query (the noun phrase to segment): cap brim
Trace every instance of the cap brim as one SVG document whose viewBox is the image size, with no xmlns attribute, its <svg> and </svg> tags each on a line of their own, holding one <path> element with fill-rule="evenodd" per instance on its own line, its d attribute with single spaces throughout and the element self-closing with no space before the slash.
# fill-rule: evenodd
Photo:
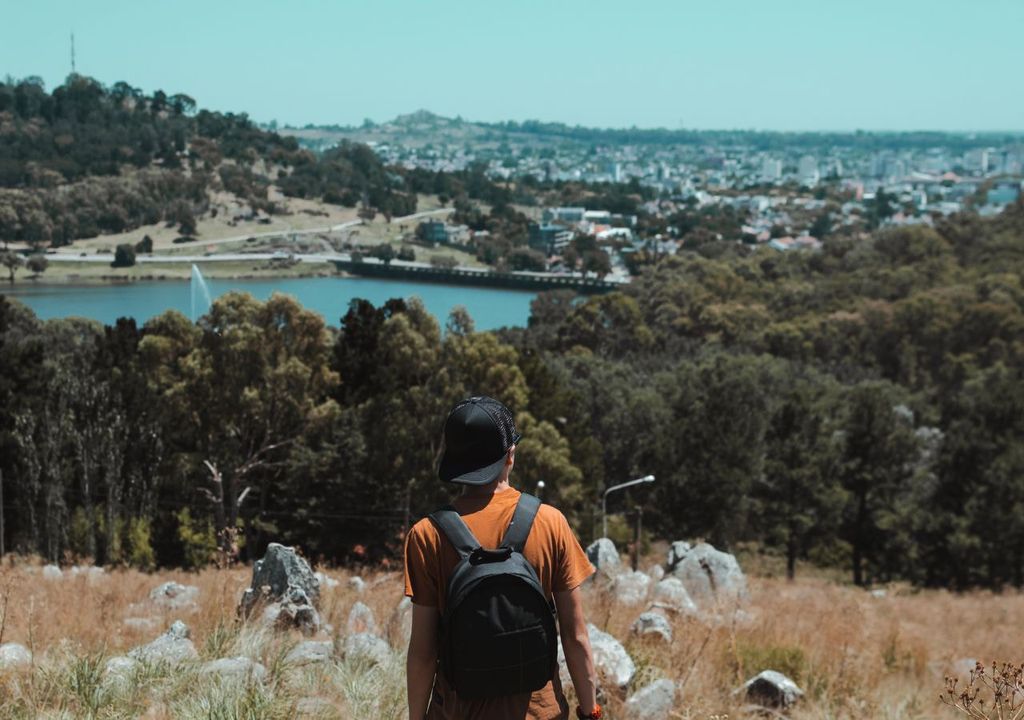
<svg viewBox="0 0 1024 720">
<path fill-rule="evenodd" d="M 442 459 L 439 468 L 439 476 L 442 481 L 468 485 L 485 485 L 497 479 L 501 474 L 505 466 L 506 458 L 504 454 L 496 461 L 483 467 L 469 467 L 464 463 L 451 462 L 446 454 Z"/>
</svg>

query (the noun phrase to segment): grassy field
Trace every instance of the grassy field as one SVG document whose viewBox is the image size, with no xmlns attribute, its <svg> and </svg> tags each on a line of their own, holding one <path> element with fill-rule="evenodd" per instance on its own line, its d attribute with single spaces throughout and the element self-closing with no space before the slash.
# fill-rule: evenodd
<svg viewBox="0 0 1024 720">
<path fill-rule="evenodd" d="M 302 637 L 270 632 L 236 620 L 235 605 L 251 574 L 247 568 L 149 574 L 114 569 L 92 579 L 83 574 L 48 580 L 36 564 L 6 564 L 0 572 L 1 641 L 18 642 L 33 650 L 32 667 L 0 672 L 0 718 L 286 718 L 290 717 L 404 719 L 404 637 L 393 617 L 403 594 L 399 573 L 366 573 L 363 592 L 348 586 L 348 571 L 327 570 L 341 584 L 322 591 L 321 613 L 333 627 L 336 646 L 342 647 L 348 613 L 356 600 L 368 604 L 394 650 L 389 660 L 380 666 L 342 658 L 315 665 L 294 666 L 283 658 Z M 917 592 L 890 587 L 883 597 L 821 579 L 786 580 L 752 577 L 750 602 L 742 619 L 711 625 L 685 616 L 673 619 L 675 642 L 669 647 L 631 635 L 630 626 L 642 607 L 623 608 L 596 584 L 585 590 L 588 619 L 621 640 L 638 664 L 634 690 L 658 678 L 673 678 L 681 689 L 674 718 L 746 717 L 741 698 L 732 692 L 747 678 L 768 667 L 789 674 L 808 695 L 789 715 L 794 720 L 817 718 L 874 718 L 884 720 L 954 717 L 938 700 L 944 677 L 963 658 L 1012 660 L 1022 655 L 1017 629 L 1024 623 L 1024 599 L 1016 594 Z M 180 616 L 189 626 L 201 659 L 176 668 L 146 665 L 124 679 L 104 675 L 105 660 L 149 640 Z M 188 614 L 147 610 L 159 629 L 143 629 L 124 624 L 156 585 L 170 579 L 200 588 L 198 609 Z M 262 663 L 269 670 L 264 682 L 219 680 L 199 671 L 203 660 L 244 655 Z M 622 693 L 606 691 L 610 718 L 624 718 Z"/>
</svg>

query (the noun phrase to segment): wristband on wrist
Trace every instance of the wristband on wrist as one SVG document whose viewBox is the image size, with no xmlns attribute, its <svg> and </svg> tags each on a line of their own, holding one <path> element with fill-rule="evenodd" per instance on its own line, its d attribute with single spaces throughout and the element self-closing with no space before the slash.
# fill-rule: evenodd
<svg viewBox="0 0 1024 720">
<path fill-rule="evenodd" d="M 576 711 L 577 718 L 580 720 L 600 720 L 603 716 L 602 709 L 599 704 L 595 703 L 593 711 L 589 714 L 584 712 L 581 707 L 577 706 Z"/>
</svg>

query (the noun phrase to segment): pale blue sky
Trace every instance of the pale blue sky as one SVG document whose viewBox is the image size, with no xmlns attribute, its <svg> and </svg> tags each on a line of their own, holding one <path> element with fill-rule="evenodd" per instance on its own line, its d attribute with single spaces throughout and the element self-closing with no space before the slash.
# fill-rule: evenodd
<svg viewBox="0 0 1024 720">
<path fill-rule="evenodd" d="M 206 108 L 247 112 L 260 121 L 358 124 L 365 116 L 380 121 L 421 108 L 477 120 L 538 119 L 597 126 L 834 130 L 871 129 L 1024 130 L 1024 0 L 638 0 L 611 2 L 600 0 L 359 0 L 200 0 L 0 0 L 0 75 L 40 75 L 51 89 L 69 72 L 69 33 L 75 31 L 79 71 L 109 84 L 122 79 L 147 91 L 187 92 Z"/>
</svg>

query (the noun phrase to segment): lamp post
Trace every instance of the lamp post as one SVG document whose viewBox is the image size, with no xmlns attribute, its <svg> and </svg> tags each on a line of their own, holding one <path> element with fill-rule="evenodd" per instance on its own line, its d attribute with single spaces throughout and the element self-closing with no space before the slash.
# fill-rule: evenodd
<svg viewBox="0 0 1024 720">
<path fill-rule="evenodd" d="M 612 492 L 636 485 L 641 484 L 654 482 L 656 478 L 652 475 L 646 475 L 646 476 L 613 486 L 605 490 L 602 501 L 602 536 L 607 538 L 607 513 L 606 508 L 608 495 Z"/>
<path fill-rule="evenodd" d="M 543 480 L 537 482 L 536 489 L 536 493 L 535 493 L 538 498 L 541 498 L 541 494 L 544 488 L 545 488 L 545 484 Z"/>
</svg>

